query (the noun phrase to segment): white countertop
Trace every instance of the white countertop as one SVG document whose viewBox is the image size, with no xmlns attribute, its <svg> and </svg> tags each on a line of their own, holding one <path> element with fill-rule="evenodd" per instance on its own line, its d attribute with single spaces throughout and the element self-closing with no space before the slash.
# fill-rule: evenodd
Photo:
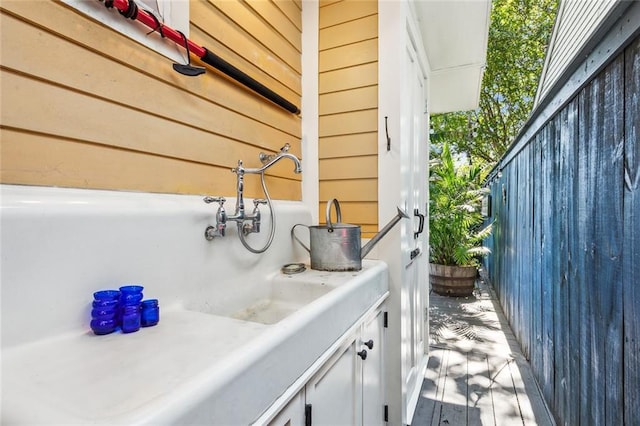
<svg viewBox="0 0 640 426">
<path fill-rule="evenodd" d="M 295 279 L 319 280 L 337 288 L 280 322 L 268 325 L 176 308 L 162 310 L 160 324 L 130 334 L 114 333 L 98 337 L 90 332 L 61 336 L 4 350 L 2 354 L 2 424 L 152 424 L 201 423 L 229 425 L 246 424 L 258 416 L 378 299 L 388 290 L 386 264 L 378 261 L 365 261 L 363 270 L 357 273 L 308 271 Z"/>
<path fill-rule="evenodd" d="M 190 393 L 189 386 L 203 374 L 224 386 L 225 371 L 234 365 L 234 360 L 230 355 L 264 331 L 265 325 L 196 312 L 176 310 L 162 313 L 161 322 L 155 327 L 141 328 L 138 332 L 126 334 L 118 332 L 102 336 L 95 335 L 90 331 L 84 334 L 53 339 L 7 350 L 2 354 L 3 372 L 3 409 L 5 413 L 20 413 L 20 423 L 117 423 L 126 419 L 126 423 L 142 421 L 163 411 L 177 395 Z M 49 409 L 33 409 L 43 405 Z M 4 420 L 13 421 L 10 415 Z"/>
</svg>

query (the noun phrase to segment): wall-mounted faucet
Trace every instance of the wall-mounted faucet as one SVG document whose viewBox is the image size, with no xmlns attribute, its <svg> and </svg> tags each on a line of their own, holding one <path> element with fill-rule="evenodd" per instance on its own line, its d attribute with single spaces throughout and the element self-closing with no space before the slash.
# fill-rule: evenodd
<svg viewBox="0 0 640 426">
<path fill-rule="evenodd" d="M 264 178 L 264 172 L 283 158 L 288 158 L 295 163 L 294 173 L 301 173 L 302 169 L 300 160 L 294 155 L 288 152 L 290 146 L 287 142 L 277 154 L 269 155 L 261 152 L 259 157 L 264 166 L 257 168 L 244 168 L 242 160 L 238 160 L 237 167 L 230 170 L 236 174 L 236 186 L 237 194 L 235 212 L 231 215 L 227 215 L 224 207 L 225 197 L 205 197 L 203 202 L 208 203 L 218 202 L 219 206 L 216 216 L 216 226 L 208 226 L 205 231 L 205 238 L 210 241 L 217 237 L 225 237 L 227 221 L 237 222 L 238 234 L 243 245 L 251 252 L 260 253 L 266 251 L 272 242 L 275 231 L 275 218 L 269 194 L 267 190 Z M 271 217 L 271 228 L 268 243 L 261 249 L 255 250 L 247 244 L 244 238 L 247 234 L 260 232 L 261 224 L 261 213 L 259 209 L 259 204 L 268 204 Z M 244 189 L 244 174 L 260 174 L 263 190 L 267 199 L 253 199 L 254 207 L 252 213 L 246 213 L 243 193 Z"/>
</svg>

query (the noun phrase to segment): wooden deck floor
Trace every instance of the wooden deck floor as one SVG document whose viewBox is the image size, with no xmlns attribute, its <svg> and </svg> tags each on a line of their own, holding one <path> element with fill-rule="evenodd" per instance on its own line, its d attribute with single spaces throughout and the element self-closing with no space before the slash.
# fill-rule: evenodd
<svg viewBox="0 0 640 426">
<path fill-rule="evenodd" d="M 430 322 L 429 361 L 420 397 L 411 426 L 442 425 L 452 426 L 477 425 L 555 425 L 533 376 L 531 368 L 522 354 L 493 292 L 483 280 L 478 280 L 473 296 L 466 298 L 452 298 L 430 293 Z"/>
</svg>

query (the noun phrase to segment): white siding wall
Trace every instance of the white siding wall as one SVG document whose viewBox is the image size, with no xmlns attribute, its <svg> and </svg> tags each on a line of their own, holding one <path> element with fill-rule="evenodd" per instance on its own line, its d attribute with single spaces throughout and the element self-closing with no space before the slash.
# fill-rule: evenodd
<svg viewBox="0 0 640 426">
<path fill-rule="evenodd" d="M 561 2 L 558 15 L 548 51 L 545 65 L 536 98 L 536 105 L 543 99 L 556 82 L 598 29 L 607 19 L 619 0 L 560 0 Z"/>
</svg>

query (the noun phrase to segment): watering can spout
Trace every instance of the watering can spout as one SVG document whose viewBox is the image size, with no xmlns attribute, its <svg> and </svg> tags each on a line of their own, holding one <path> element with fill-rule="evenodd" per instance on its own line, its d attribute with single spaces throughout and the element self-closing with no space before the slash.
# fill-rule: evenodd
<svg viewBox="0 0 640 426">
<path fill-rule="evenodd" d="M 373 248 L 399 221 L 404 218 L 409 218 L 409 215 L 405 212 L 399 207 L 397 207 L 397 213 L 391 221 L 381 230 L 366 244 L 362 247 L 361 252 L 361 259 L 363 259 Z"/>
</svg>

